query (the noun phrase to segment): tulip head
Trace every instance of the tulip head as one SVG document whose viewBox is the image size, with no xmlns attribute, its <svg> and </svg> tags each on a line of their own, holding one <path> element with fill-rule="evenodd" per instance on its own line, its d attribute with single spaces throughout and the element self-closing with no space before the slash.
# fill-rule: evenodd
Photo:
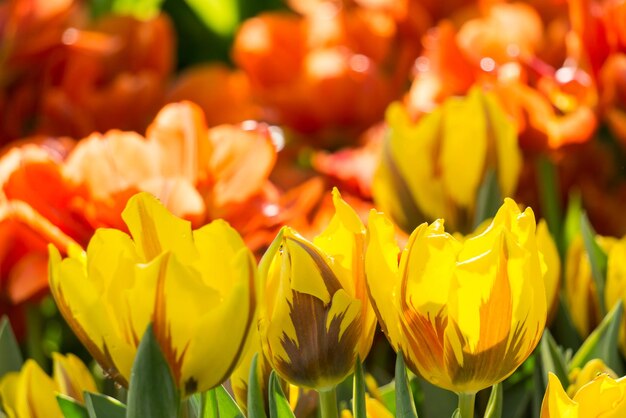
<svg viewBox="0 0 626 418">
<path fill-rule="evenodd" d="M 63 416 L 56 399 L 57 394 L 63 394 L 83 403 L 83 391 L 96 392 L 96 386 L 93 378 L 85 366 L 78 358 L 71 354 L 65 356 L 54 352 L 53 357 L 53 378 L 46 375 L 36 362 L 31 359 L 27 360 L 19 372 L 11 372 L 5 375 L 0 382 L 0 397 L 2 401 L 2 407 L 9 418 L 59 418 Z"/>
<path fill-rule="evenodd" d="M 484 232 L 461 242 L 444 230 L 443 221 L 420 225 L 411 235 L 398 263 L 399 250 L 394 238 L 393 224 L 383 214 L 372 211 L 370 215 L 366 267 L 368 288 L 380 323 L 394 349 L 402 352 L 409 368 L 433 384 L 457 392 L 476 392 L 505 379 L 526 359 L 541 338 L 546 319 L 546 299 L 540 259 L 535 236 L 535 217 L 530 207 L 522 213 L 512 199 L 507 199 Z"/>
<path fill-rule="evenodd" d="M 565 269 L 564 295 L 573 324 L 580 335 L 584 338 L 592 332 L 600 322 L 602 317 L 599 303 L 600 299 L 595 284 L 592 273 L 591 266 L 582 236 L 577 234 L 571 242 L 567 251 Z M 615 243 L 615 238 L 598 236 L 595 237 L 596 242 L 605 252 L 609 252 Z M 607 297 L 607 307 L 613 306 L 611 302 L 617 301 L 608 296 L 618 293 L 612 291 L 614 282 L 610 285 L 607 277 L 607 284 L 605 290 Z"/>
<path fill-rule="evenodd" d="M 389 129 L 388 137 L 383 146 L 381 162 L 372 185 L 374 199 L 378 207 L 390 215 L 403 230 L 411 232 L 420 222 L 433 220 L 442 215 L 452 229 L 467 232 L 467 225 L 473 218 L 477 193 L 484 180 L 486 171 L 494 170 L 502 196 L 509 196 L 515 191 L 521 167 L 521 155 L 517 142 L 516 129 L 494 97 L 474 87 L 465 98 L 452 97 L 416 122 L 412 120 L 407 110 L 398 103 L 391 104 L 387 110 L 386 119 Z"/>
<path fill-rule="evenodd" d="M 336 212 L 325 231 L 310 242 L 288 227 L 282 229 L 262 259 L 260 269 L 263 297 L 259 315 L 259 330 L 265 356 L 272 366 L 284 379 L 293 384 L 316 389 L 325 389 L 336 385 L 352 371 L 357 356 L 365 358 L 371 346 L 376 320 L 367 296 L 364 271 L 365 228 L 352 208 L 341 199 L 336 189 L 332 195 Z"/>
<path fill-rule="evenodd" d="M 591 381 L 583 386 L 570 398 L 563 388 L 560 381 L 554 374 L 550 373 L 548 386 L 545 393 L 541 409 L 541 418 L 616 418 L 626 416 L 626 378 L 616 379 L 607 374 L 600 374 Z"/>
<path fill-rule="evenodd" d="M 618 240 L 614 240 L 612 246 L 608 249 L 607 273 L 604 298 L 607 309 L 611 309 L 619 300 L 626 302 L 626 236 Z M 626 353 L 626 321 L 622 317 L 619 344 L 622 353 Z"/>
<path fill-rule="evenodd" d="M 172 215 L 152 195 L 141 193 L 132 197 L 122 215 L 131 235 L 112 229 L 98 229 L 85 252 L 75 247 L 64 260 L 55 248 L 50 249 L 50 278 L 51 290 L 63 315 L 79 338 L 107 373 L 124 385 L 129 381 L 131 368 L 139 342 L 149 323 L 153 323 L 156 338 L 168 362 L 175 380 L 185 395 L 210 389 L 224 381 L 236 365 L 252 324 L 256 305 L 255 275 L 256 271 L 253 257 L 238 234 L 220 219 L 192 232 L 190 223 Z"/>
</svg>

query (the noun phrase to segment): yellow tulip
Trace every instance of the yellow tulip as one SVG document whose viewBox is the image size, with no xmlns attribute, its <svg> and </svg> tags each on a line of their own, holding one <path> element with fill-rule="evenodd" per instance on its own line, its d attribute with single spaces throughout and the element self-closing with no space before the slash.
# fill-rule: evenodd
<svg viewBox="0 0 626 418">
<path fill-rule="evenodd" d="M 325 231 L 310 242 L 288 227 L 282 229 L 262 259 L 259 267 L 263 292 L 262 304 L 259 311 L 259 328 L 263 350 L 267 359 L 282 378 L 293 384 L 322 391 L 328 390 L 345 378 L 353 369 L 357 355 L 364 360 L 372 344 L 376 319 L 368 300 L 364 272 L 365 228 L 355 212 L 341 197 L 337 190 L 333 190 L 333 201 L 336 212 Z"/>
<path fill-rule="evenodd" d="M 582 368 L 578 367 L 572 370 L 569 374 L 568 379 L 569 377 L 570 384 L 567 389 L 567 394 L 572 398 L 578 390 L 601 374 L 605 374 L 614 379 L 618 377 L 615 372 L 611 369 L 600 359 L 592 359 L 585 364 Z"/>
<path fill-rule="evenodd" d="M 98 229 L 85 252 L 77 248 L 71 249 L 67 258 L 63 259 L 55 248 L 50 249 L 50 287 L 61 312 L 81 341 L 108 374 L 125 386 L 129 380 L 131 367 L 141 338 L 149 323 L 153 323 L 154 334 L 169 364 L 174 379 L 185 395 L 210 389 L 226 380 L 236 365 L 252 325 L 256 307 L 255 260 L 236 231 L 223 221 L 217 220 L 193 232 L 190 223 L 174 216 L 150 194 L 140 193 L 130 199 L 122 215 L 131 235 L 112 229 Z"/>
<path fill-rule="evenodd" d="M 473 218 L 477 193 L 488 168 L 496 172 L 501 194 L 509 197 L 516 189 L 522 162 L 521 153 L 518 146 L 516 129 L 493 95 L 475 87 L 464 97 L 452 97 L 415 123 L 401 103 L 392 103 L 387 110 L 386 121 L 389 127 L 389 136 L 384 146 L 381 163 L 373 181 L 373 194 L 377 207 L 389 214 L 404 231 L 411 231 L 421 222 L 434 220 L 442 215 L 453 230 L 466 230 L 469 223 Z"/>
<path fill-rule="evenodd" d="M 394 416 L 381 402 L 374 398 L 373 398 L 366 394 L 365 405 L 366 403 L 366 416 L 369 418 L 393 418 Z M 353 414 L 349 410 L 345 409 L 341 411 L 340 418 L 353 418 Z"/>
<path fill-rule="evenodd" d="M 554 374 L 550 373 L 548 386 L 545 393 L 541 410 L 541 418 L 621 418 L 626 416 L 626 378 L 615 379 L 606 374 L 601 374 L 578 390 L 572 398 L 566 394 L 559 380 Z"/>
<path fill-rule="evenodd" d="M 618 240 L 614 240 L 607 253 L 608 258 L 607 263 L 607 273 L 605 289 L 605 304 L 607 309 L 611 309 L 620 299 L 626 302 L 626 236 Z M 626 320 L 622 319 L 621 323 L 620 338 L 620 348 L 622 353 L 626 353 Z"/>
<path fill-rule="evenodd" d="M 20 371 L 8 373 L 0 381 L 0 396 L 3 408 L 9 418 L 54 418 L 63 416 L 56 399 L 57 394 L 63 394 L 83 403 L 83 391 L 96 392 L 96 387 L 92 377 L 82 362 L 72 354 L 64 356 L 54 352 L 53 358 L 54 370 L 53 379 L 46 375 L 36 362 L 31 359 L 27 360 Z"/>
<path fill-rule="evenodd" d="M 537 246 L 540 253 L 540 257 L 545 267 L 545 270 L 543 275 L 546 294 L 547 307 L 548 307 L 547 323 L 549 324 L 556 313 L 559 302 L 559 292 L 561 284 L 561 261 L 556 244 L 549 230 L 545 220 L 541 219 L 537 224 L 536 233 Z"/>
<path fill-rule="evenodd" d="M 420 225 L 411 235 L 398 263 L 399 249 L 394 239 L 393 223 L 383 214 L 372 210 L 369 221 L 369 239 L 366 257 L 367 282 L 374 307 L 384 332 L 396 351 L 401 351 L 409 368 L 433 384 L 455 392 L 471 394 L 504 380 L 527 358 L 540 340 L 546 321 L 546 297 L 541 265 L 535 234 L 535 217 L 530 207 L 521 213 L 514 200 L 507 199 L 484 232 L 461 242 L 445 231 L 442 220 Z"/>
<path fill-rule="evenodd" d="M 571 242 L 566 254 L 564 294 L 572 321 L 576 329 L 582 337 L 586 337 L 592 332 L 602 319 L 596 287 L 592 274 L 591 267 L 582 236 L 578 234 Z M 606 253 L 615 245 L 616 239 L 610 237 L 596 236 L 596 242 Z M 609 295 L 608 282 L 605 295 Z M 607 304 L 608 309 L 613 304 Z"/>
</svg>

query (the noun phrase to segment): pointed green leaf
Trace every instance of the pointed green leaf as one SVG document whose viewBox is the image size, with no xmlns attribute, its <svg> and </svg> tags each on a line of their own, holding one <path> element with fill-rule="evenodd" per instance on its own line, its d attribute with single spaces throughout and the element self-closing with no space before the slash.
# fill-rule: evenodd
<svg viewBox="0 0 626 418">
<path fill-rule="evenodd" d="M 606 307 L 604 301 L 604 294 L 607 266 L 607 256 L 597 243 L 595 239 L 595 232 L 590 224 L 586 214 L 584 211 L 581 215 L 580 222 L 581 232 L 588 257 L 591 265 L 592 275 L 596 288 L 596 292 L 600 309 L 602 316 L 606 315 Z"/>
<path fill-rule="evenodd" d="M 245 416 L 235 401 L 222 385 L 220 385 L 206 393 L 206 402 L 202 418 L 245 418 Z"/>
<path fill-rule="evenodd" d="M 355 366 L 354 376 L 353 381 L 353 418 L 367 418 L 365 396 L 365 385 L 363 367 L 359 357 L 357 355 L 357 360 Z"/>
<path fill-rule="evenodd" d="M 541 211 L 544 215 L 551 233 L 555 240 L 556 245 L 559 250 L 559 254 L 563 254 L 562 225 L 562 210 L 559 198 L 561 196 L 558 185 L 557 171 L 553 163 L 546 157 L 541 157 L 538 161 L 537 169 L 538 171 L 538 188 L 540 193 Z"/>
<path fill-rule="evenodd" d="M 88 410 L 76 400 L 72 398 L 62 394 L 58 394 L 56 398 L 64 418 L 89 418 Z"/>
<path fill-rule="evenodd" d="M 251 363 L 248 383 L 247 404 L 248 418 L 266 418 L 263 395 L 257 372 L 258 353 L 254 355 Z"/>
<path fill-rule="evenodd" d="M 406 367 L 403 358 L 402 353 L 398 351 L 395 369 L 396 399 L 396 417 L 401 418 L 417 418 L 417 413 L 411 390 L 409 387 L 409 383 L 406 371 Z"/>
<path fill-rule="evenodd" d="M 451 417 L 452 418 L 462 418 L 461 413 L 459 408 L 456 408 L 453 413 Z"/>
<path fill-rule="evenodd" d="M 219 418 L 220 413 L 218 406 L 217 396 L 214 390 L 210 390 L 203 394 L 203 401 L 204 403 L 202 409 L 203 413 L 201 418 Z"/>
<path fill-rule="evenodd" d="M 393 416 L 395 416 L 396 410 L 395 381 L 391 381 L 391 382 L 379 388 L 379 393 L 380 399 L 385 407 L 390 411 Z"/>
<path fill-rule="evenodd" d="M 179 415 L 186 418 L 203 418 L 202 414 L 203 402 L 203 394 L 196 393 L 183 400 L 180 407 L 181 409 Z"/>
<path fill-rule="evenodd" d="M 501 418 L 503 409 L 503 392 L 502 383 L 498 383 L 492 387 L 490 397 L 485 411 L 484 418 Z"/>
<path fill-rule="evenodd" d="M 189 6 L 208 28 L 221 36 L 226 37 L 232 36 L 239 22 L 240 11 L 236 0 L 185 0 Z"/>
<path fill-rule="evenodd" d="M 502 203 L 502 197 L 495 170 L 489 169 L 486 173 L 479 189 L 477 197 L 475 216 L 474 223 L 474 228 L 478 227 L 485 220 L 494 217 Z"/>
<path fill-rule="evenodd" d="M 178 416 L 180 400 L 178 391 L 171 372 L 153 332 L 152 324 L 150 324 L 140 342 L 132 368 L 128 396 L 127 418 L 169 418 Z"/>
<path fill-rule="evenodd" d="M 620 300 L 604 318 L 600 324 L 583 343 L 570 362 L 570 370 L 578 367 L 582 367 L 590 360 L 596 358 L 603 360 L 606 365 L 616 372 L 620 376 L 624 374 L 624 368 L 618 348 L 619 340 L 619 334 L 623 311 L 623 302 Z"/>
<path fill-rule="evenodd" d="M 582 205 L 582 200 L 579 191 L 571 191 L 569 195 L 567 211 L 565 216 L 563 232 L 564 247 L 565 249 L 569 248 L 573 240 L 581 231 L 581 224 L 580 219 L 583 212 Z"/>
<path fill-rule="evenodd" d="M 270 418 L 296 418 L 280 386 L 279 380 L 275 371 L 272 371 L 269 379 L 269 406 Z"/>
<path fill-rule="evenodd" d="M 19 348 L 19 346 L 13 332 L 7 316 L 3 316 L 0 320 L 0 377 L 9 372 L 16 372 L 20 370 L 23 364 L 23 358 Z"/>
<path fill-rule="evenodd" d="M 90 418 L 124 418 L 126 415 L 126 407 L 117 400 L 108 396 L 89 392 L 85 392 L 84 396 L 85 398 L 85 405 Z"/>
<path fill-rule="evenodd" d="M 569 383 L 567 364 L 564 354 L 560 348 L 556 343 L 549 330 L 546 328 L 539 345 L 539 350 L 541 359 L 541 363 L 543 371 L 543 383 L 547 388 L 548 378 L 548 373 L 551 372 L 555 374 L 559 379 L 564 387 L 568 387 Z"/>
</svg>

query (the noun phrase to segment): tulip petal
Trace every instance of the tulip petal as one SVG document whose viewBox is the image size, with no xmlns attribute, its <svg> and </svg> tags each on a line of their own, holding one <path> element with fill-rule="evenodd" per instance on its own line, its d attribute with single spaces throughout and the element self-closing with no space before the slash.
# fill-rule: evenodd
<svg viewBox="0 0 626 418">
<path fill-rule="evenodd" d="M 552 373 L 550 373 L 548 384 L 541 408 L 541 418 L 575 418 L 579 417 L 579 406 L 567 396 L 558 378 Z"/>
<path fill-rule="evenodd" d="M 73 354 L 69 353 L 65 356 L 55 352 L 52 354 L 53 362 L 53 378 L 57 385 L 59 392 L 72 398 L 84 404 L 83 391 L 98 392 L 93 378 L 91 374 L 80 359 Z"/>
<path fill-rule="evenodd" d="M 474 203 L 476 192 L 481 182 L 487 155 L 486 121 L 482 107 L 481 92 L 478 88 L 473 88 L 464 99 L 449 98 L 443 105 L 444 116 L 441 136 L 446 139 L 442 142 L 441 158 L 440 165 L 449 168 L 443 171 L 443 179 L 446 190 L 459 205 L 467 208 Z M 473 139 L 471 144 L 467 142 L 469 138 Z"/>
<path fill-rule="evenodd" d="M 368 243 L 366 253 L 366 270 L 368 291 L 372 305 L 375 311 L 382 329 L 395 350 L 398 351 L 398 344 L 401 339 L 395 298 L 400 297 L 396 293 L 400 283 L 398 272 L 398 256 L 400 252 L 394 236 L 394 225 L 384 214 L 372 209 L 369 216 L 368 225 Z"/>
<path fill-rule="evenodd" d="M 128 227 L 136 246 L 140 258 L 145 262 L 153 259 L 164 251 L 175 250 L 178 256 L 186 261 L 195 258 L 196 252 L 192 239 L 191 224 L 173 215 L 154 197 L 147 193 L 138 193 L 129 200 L 125 209 L 122 213 L 122 218 Z"/>
<path fill-rule="evenodd" d="M 581 388 L 574 396 L 573 401 L 578 403 L 580 417 L 589 417 L 618 418 L 626 416 L 626 379 L 615 380 L 606 374 L 601 374 L 591 382 Z"/>
</svg>

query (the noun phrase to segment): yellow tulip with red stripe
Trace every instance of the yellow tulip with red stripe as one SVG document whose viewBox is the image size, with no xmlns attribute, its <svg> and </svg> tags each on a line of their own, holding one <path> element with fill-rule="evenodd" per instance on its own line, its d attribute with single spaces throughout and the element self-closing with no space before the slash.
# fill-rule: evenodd
<svg viewBox="0 0 626 418">
<path fill-rule="evenodd" d="M 366 258 L 367 283 L 379 321 L 395 351 L 401 351 L 409 368 L 433 384 L 458 393 L 473 393 L 504 380 L 530 355 L 540 339 L 545 325 L 547 311 L 545 287 L 535 232 L 535 216 L 529 207 L 522 213 L 513 200 L 507 198 L 489 226 L 481 233 L 461 242 L 445 231 L 442 220 L 420 226 L 413 231 L 398 263 L 399 249 L 394 238 L 394 224 L 383 214 L 372 210 L 368 224 L 369 236 Z"/>
<path fill-rule="evenodd" d="M 321 390 L 327 390 L 343 380 L 353 369 L 356 357 L 365 358 L 371 346 L 375 328 L 376 318 L 367 297 L 364 268 L 366 230 L 353 209 L 342 199 L 338 191 L 333 190 L 333 201 L 336 212 L 326 229 L 311 242 L 289 227 L 283 228 L 264 256 L 259 267 L 263 292 L 263 298 L 259 313 L 259 330 L 265 356 L 275 370 L 287 381 L 296 385 Z"/>
<path fill-rule="evenodd" d="M 64 260 L 55 248 L 50 249 L 50 287 L 61 312 L 81 341 L 108 374 L 125 386 L 129 380 L 131 367 L 141 338 L 149 323 L 153 323 L 155 336 L 170 367 L 175 381 L 185 395 L 210 389 L 226 380 L 237 363 L 253 323 L 256 304 L 256 269 L 255 260 L 237 232 L 224 221 L 217 220 L 193 232 L 189 222 L 176 217 L 151 195 L 141 192 L 130 199 L 122 215 L 131 235 L 115 229 L 98 229 L 85 252 L 75 247 Z"/>
</svg>

